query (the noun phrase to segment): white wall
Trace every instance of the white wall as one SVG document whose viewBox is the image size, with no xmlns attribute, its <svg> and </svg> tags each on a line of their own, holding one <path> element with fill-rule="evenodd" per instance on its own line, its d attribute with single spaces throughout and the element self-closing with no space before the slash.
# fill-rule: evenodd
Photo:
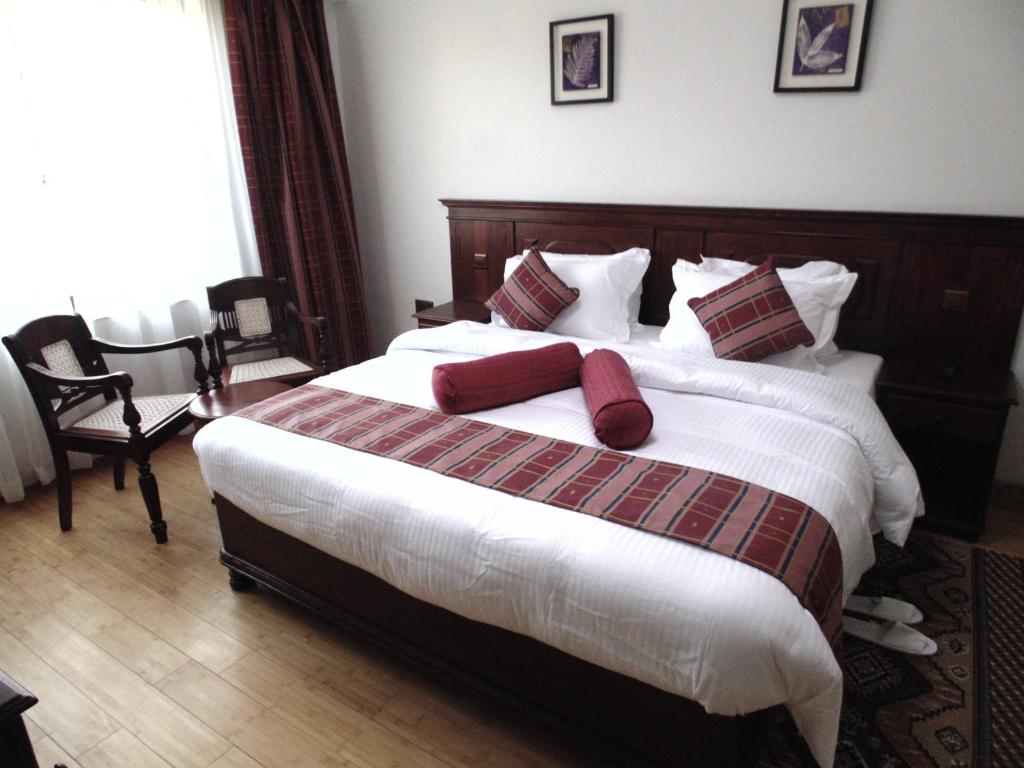
<svg viewBox="0 0 1024 768">
<path fill-rule="evenodd" d="M 338 0 L 328 6 L 375 345 L 381 351 L 394 335 L 411 327 L 412 298 L 451 299 L 447 223 L 439 197 L 814 208 L 1024 215 L 1024 3 L 1014 0 L 882 0 L 875 3 L 860 93 L 778 94 L 772 93 L 781 0 L 559 0 Z M 615 13 L 615 102 L 554 107 L 549 104 L 548 22 L 609 12 Z M 1001 460 L 999 477 L 1024 484 L 1024 417 L 1014 408 Z M 1019 342 L 1014 366 L 1024 383 L 1024 343 Z"/>
</svg>

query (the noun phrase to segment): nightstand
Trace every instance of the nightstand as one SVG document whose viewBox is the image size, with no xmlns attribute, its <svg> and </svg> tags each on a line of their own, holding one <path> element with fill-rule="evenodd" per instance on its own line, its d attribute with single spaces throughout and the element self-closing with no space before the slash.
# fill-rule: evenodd
<svg viewBox="0 0 1024 768">
<path fill-rule="evenodd" d="M 436 306 L 432 302 L 416 299 L 416 312 L 411 316 L 418 321 L 418 328 L 427 328 L 445 325 L 462 320 L 469 320 L 484 323 L 490 322 L 490 312 L 483 304 L 472 301 L 462 300 L 457 300 Z"/>
<path fill-rule="evenodd" d="M 954 377 L 945 376 L 937 366 L 901 361 L 886 363 L 877 385 L 877 401 L 892 430 L 917 470 L 925 501 L 925 517 L 919 522 L 924 526 L 974 541 L 982 533 L 997 460 L 1009 407 L 1017 403 L 1016 381 L 1011 371 L 962 371 Z"/>
</svg>

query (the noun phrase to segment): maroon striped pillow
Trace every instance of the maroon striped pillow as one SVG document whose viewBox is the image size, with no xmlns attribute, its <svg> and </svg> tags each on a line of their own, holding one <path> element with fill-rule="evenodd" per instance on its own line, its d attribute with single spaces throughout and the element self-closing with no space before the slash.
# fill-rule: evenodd
<svg viewBox="0 0 1024 768">
<path fill-rule="evenodd" d="M 435 367 L 432 374 L 432 388 L 435 399 L 441 411 L 447 414 L 457 414 L 493 408 L 533 398 L 548 393 L 579 386 L 582 357 L 576 345 L 570 342 L 562 342 L 537 349 L 509 352 L 464 362 L 442 364 Z"/>
<path fill-rule="evenodd" d="M 716 357 L 728 359 L 754 362 L 775 354 L 787 351 L 800 345 L 811 346 L 815 341 L 814 336 L 802 321 L 774 267 L 774 259 L 769 258 L 754 271 L 700 298 L 692 298 L 687 302 L 709 335 Z"/>
<path fill-rule="evenodd" d="M 523 330 L 544 331 L 564 309 L 571 305 L 579 296 L 579 290 L 567 286 L 548 266 L 537 249 L 533 248 L 519 265 L 484 305 L 500 314 L 511 327 Z"/>
<path fill-rule="evenodd" d="M 634 381 L 629 364 L 617 353 L 608 349 L 598 349 L 588 354 L 584 359 L 579 372 L 585 399 L 591 414 L 596 437 L 611 448 L 621 450 L 636 448 L 644 442 L 652 430 L 653 416 Z"/>
</svg>

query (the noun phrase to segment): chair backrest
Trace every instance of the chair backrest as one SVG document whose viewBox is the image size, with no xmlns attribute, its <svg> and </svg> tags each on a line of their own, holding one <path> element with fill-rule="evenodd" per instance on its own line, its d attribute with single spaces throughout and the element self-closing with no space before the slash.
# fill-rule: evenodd
<svg viewBox="0 0 1024 768">
<path fill-rule="evenodd" d="M 109 373 L 102 355 L 95 347 L 92 334 L 83 318 L 77 315 L 53 315 L 31 321 L 14 333 L 3 337 L 3 341 L 25 381 L 48 434 L 59 430 L 58 417 L 78 404 L 96 397 L 96 392 L 84 393 L 71 391 L 45 383 L 29 374 L 28 363 L 37 363 L 59 376 L 95 376 Z M 112 387 L 102 393 L 108 401 L 117 396 Z"/>
<path fill-rule="evenodd" d="M 292 346 L 291 325 L 286 307 L 290 300 L 288 293 L 287 282 L 284 278 L 242 277 L 207 287 L 209 307 L 214 316 L 213 332 L 220 360 L 226 361 L 226 356 L 271 349 L 279 356 L 289 355 Z M 231 342 L 231 346 L 226 346 L 224 342 Z"/>
</svg>

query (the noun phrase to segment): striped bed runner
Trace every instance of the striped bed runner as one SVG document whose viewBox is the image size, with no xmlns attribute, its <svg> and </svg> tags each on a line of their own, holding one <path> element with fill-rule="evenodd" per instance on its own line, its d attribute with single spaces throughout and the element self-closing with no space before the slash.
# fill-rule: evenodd
<svg viewBox="0 0 1024 768">
<path fill-rule="evenodd" d="M 252 405 L 236 415 L 281 429 L 405 463 L 516 496 L 586 514 L 692 544 L 760 569 L 783 582 L 818 622 L 837 659 L 841 657 L 842 561 L 837 539 L 826 519 L 802 502 L 759 486 L 717 473 L 550 438 L 425 409 L 309 384 Z"/>
</svg>

